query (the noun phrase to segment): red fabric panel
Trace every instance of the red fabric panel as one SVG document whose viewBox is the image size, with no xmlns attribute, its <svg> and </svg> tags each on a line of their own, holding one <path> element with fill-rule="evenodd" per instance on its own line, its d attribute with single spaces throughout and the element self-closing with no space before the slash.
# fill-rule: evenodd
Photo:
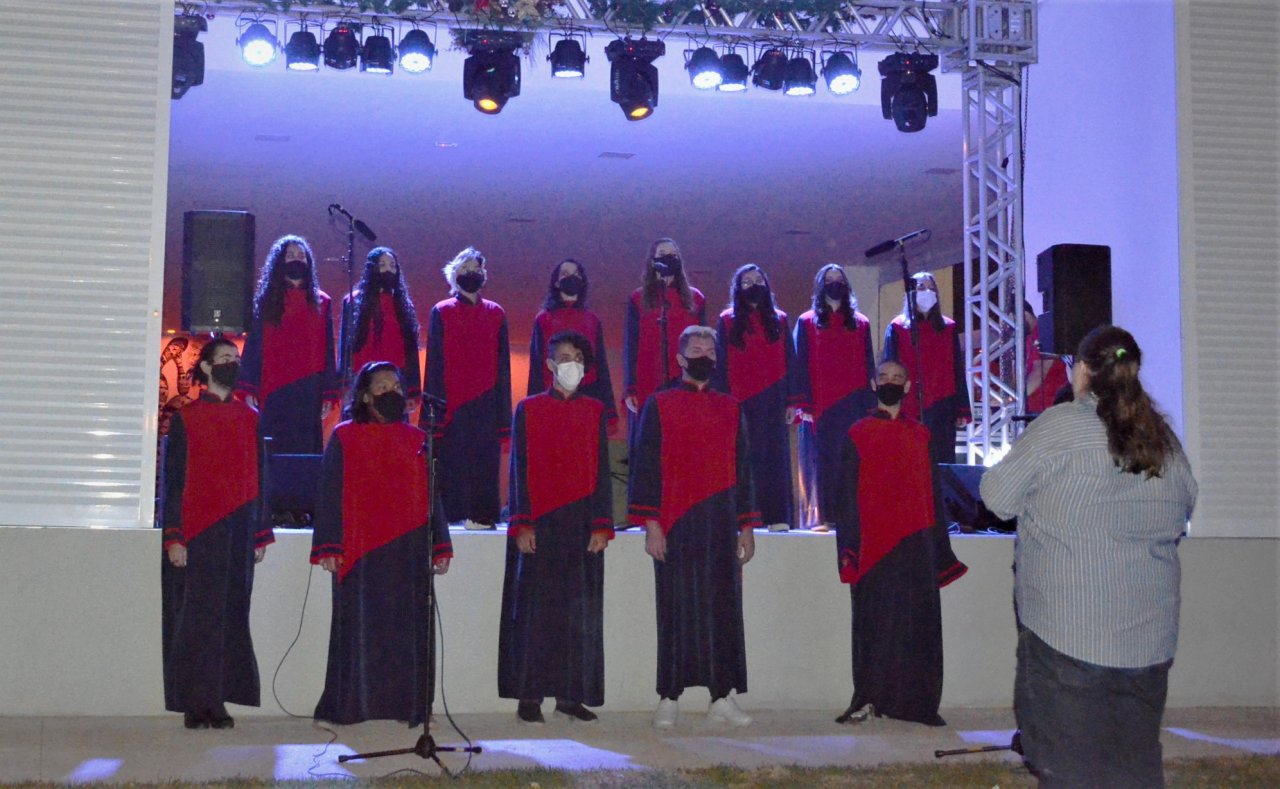
<svg viewBox="0 0 1280 789">
<path fill-rule="evenodd" d="M 923 404 L 926 409 L 937 401 L 954 395 L 956 378 L 954 346 L 955 322 L 945 316 L 943 332 L 936 331 L 928 320 L 918 321 L 920 344 L 920 356 L 924 362 L 923 380 L 919 375 L 920 364 L 911 341 L 910 331 L 901 315 L 890 324 L 896 336 L 898 359 L 907 367 L 913 388 L 923 381 L 924 391 Z M 903 400 L 903 414 L 913 419 L 920 419 L 917 395 L 912 391 Z"/>
<path fill-rule="evenodd" d="M 494 388 L 497 381 L 499 335 L 505 314 L 502 308 L 494 302 L 482 299 L 474 304 L 456 296 L 437 303 L 443 327 L 444 347 L 444 380 L 447 401 L 445 423 L 449 423 L 457 410 Z"/>
<path fill-rule="evenodd" d="M 642 405 L 651 394 L 667 382 L 662 379 L 664 369 L 661 357 L 661 333 L 659 323 L 661 315 L 661 304 L 650 310 L 644 307 L 642 288 L 638 289 L 631 295 L 639 316 L 639 332 L 637 352 L 635 386 L 637 401 Z M 698 316 L 705 302 L 703 294 L 696 289 L 692 289 L 693 311 L 685 310 L 675 289 L 668 287 L 665 291 L 667 306 L 667 325 L 669 369 L 673 378 L 680 376 L 680 368 L 676 359 L 679 348 L 679 338 L 684 329 L 698 323 Z"/>
<path fill-rule="evenodd" d="M 362 556 L 411 532 L 427 525 L 429 512 L 425 459 L 422 449 L 425 433 L 404 422 L 383 424 L 344 422 L 334 429 L 333 438 L 341 442 L 343 463 L 342 517 L 344 563 L 339 570 L 339 580 L 343 579 Z"/>
<path fill-rule="evenodd" d="M 933 527 L 936 518 L 929 451 L 929 432 L 921 423 L 905 418 L 892 419 L 870 415 L 858 421 L 850 428 L 849 435 L 855 445 L 859 459 L 857 502 L 859 510 L 860 553 L 857 571 L 850 583 L 865 575 L 904 539 L 914 533 Z"/>
<path fill-rule="evenodd" d="M 733 487 L 737 482 L 736 442 L 739 424 L 739 405 L 731 396 L 708 389 L 698 391 L 682 388 L 661 391 L 656 395 L 660 421 L 662 486 L 661 501 L 658 519 L 664 531 L 669 532 L 674 524 L 693 506 Z"/>
<path fill-rule="evenodd" d="M 768 342 L 758 312 L 752 312 L 749 316 L 751 330 L 743 335 L 745 349 L 734 345 L 731 339 L 734 324 L 733 311 L 727 308 L 719 317 L 724 321 L 726 336 L 721 338 L 729 356 L 728 363 L 730 393 L 740 401 L 746 401 L 786 378 L 786 346 L 782 326 L 787 316 L 781 310 L 775 311 L 779 324 L 779 337 L 772 343 Z"/>
<path fill-rule="evenodd" d="M 371 318 L 364 346 L 352 354 L 352 371 L 357 371 L 369 362 L 386 361 L 394 364 L 403 371 L 405 365 L 405 343 L 401 327 L 397 318 L 393 295 L 383 292 L 379 297 L 379 304 L 382 320 L 382 331 L 378 334 L 375 322 Z M 411 389 L 416 385 L 406 381 L 406 388 Z"/>
<path fill-rule="evenodd" d="M 561 331 L 570 330 L 576 331 L 584 335 L 592 349 L 594 357 L 599 360 L 600 350 L 595 345 L 600 322 L 595 313 L 579 307 L 565 307 L 550 311 L 541 310 L 535 318 L 535 323 L 541 331 L 541 336 L 544 343 Z M 530 364 L 540 371 L 540 391 L 546 391 L 551 387 L 553 374 L 545 366 L 546 348 L 536 349 L 536 358 L 530 358 Z M 594 365 L 586 371 L 580 386 L 590 385 L 597 380 L 597 369 Z M 530 391 L 529 396 L 538 393 Z"/>
<path fill-rule="evenodd" d="M 562 507 L 589 497 L 595 492 L 598 478 L 599 448 L 599 431 L 603 405 L 592 398 L 579 396 L 567 400 L 544 392 L 525 401 L 524 410 L 528 465 L 526 472 L 530 514 L 534 521 Z"/>
<path fill-rule="evenodd" d="M 326 368 L 325 356 L 328 339 L 325 335 L 326 324 L 324 319 L 330 298 L 322 292 L 317 305 L 310 305 L 302 289 L 290 288 L 285 291 L 284 311 L 279 324 L 274 326 L 268 321 L 263 321 L 263 343 L 262 380 L 258 398 L 263 400 L 274 391 L 309 376 L 323 373 Z"/>
<path fill-rule="evenodd" d="M 241 507 L 257 498 L 259 489 L 258 466 L 258 413 L 238 400 L 223 403 L 198 400 L 180 409 L 187 440 L 186 478 L 181 507 L 183 539 L 188 542 Z"/>
<path fill-rule="evenodd" d="M 808 341 L 808 373 L 811 386 L 813 417 L 820 417 L 826 410 L 852 393 L 868 387 L 873 371 L 867 369 L 866 344 L 870 329 L 869 320 L 859 312 L 854 312 L 855 330 L 846 330 L 843 315 L 832 312 L 827 327 L 819 329 L 815 313 L 810 309 L 799 318 Z"/>
</svg>

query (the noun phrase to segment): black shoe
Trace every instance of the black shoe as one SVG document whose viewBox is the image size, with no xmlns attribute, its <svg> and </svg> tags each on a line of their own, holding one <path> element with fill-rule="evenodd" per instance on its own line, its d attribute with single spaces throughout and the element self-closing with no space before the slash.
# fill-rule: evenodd
<svg viewBox="0 0 1280 789">
<path fill-rule="evenodd" d="M 197 729 L 208 728 L 210 725 L 208 718 L 203 714 L 192 712 L 184 712 L 184 727 L 188 729 Z"/>
<path fill-rule="evenodd" d="M 555 708 L 555 713 L 568 719 L 583 722 L 592 722 L 598 720 L 598 716 L 592 712 L 579 702 L 563 702 L 557 701 Z"/>
<path fill-rule="evenodd" d="M 835 722 L 839 724 L 850 724 L 850 725 L 862 723 L 876 715 L 873 704 L 868 703 L 859 707 L 854 703 L 851 703 L 844 713 L 835 719 Z"/>
<path fill-rule="evenodd" d="M 517 712 L 518 719 L 522 722 L 532 724 L 544 724 L 545 720 L 541 711 L 540 703 L 529 701 L 520 701 L 518 705 Z"/>
<path fill-rule="evenodd" d="M 220 704 L 215 708 L 207 712 L 209 726 L 215 729 L 229 729 L 234 727 L 234 720 L 227 712 L 224 705 Z"/>
</svg>

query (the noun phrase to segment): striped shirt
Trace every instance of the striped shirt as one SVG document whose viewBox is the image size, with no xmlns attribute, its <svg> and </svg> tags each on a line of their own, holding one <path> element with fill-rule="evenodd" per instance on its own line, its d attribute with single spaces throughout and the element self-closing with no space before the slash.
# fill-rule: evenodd
<svg viewBox="0 0 1280 789">
<path fill-rule="evenodd" d="M 1105 425 L 1096 414 L 1096 398 L 1091 397 L 1053 407 L 1033 422 L 1002 461 L 985 472 L 981 484 L 982 501 L 999 517 L 1019 517 L 1015 559 L 1015 601 L 1020 622 L 1056 650 L 1076 659 L 1102 666 L 1132 668 L 1149 666 L 1171 660 L 1175 652 L 1178 628 L 1180 567 L 1176 547 L 1193 507 L 1198 488 L 1180 447 L 1166 460 L 1160 478 L 1122 472 L 1110 456 Z"/>
</svg>

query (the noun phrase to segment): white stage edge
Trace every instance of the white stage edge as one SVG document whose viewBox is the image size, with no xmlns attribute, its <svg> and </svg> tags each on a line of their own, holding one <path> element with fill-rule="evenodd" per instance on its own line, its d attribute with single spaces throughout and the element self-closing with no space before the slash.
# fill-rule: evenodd
<svg viewBox="0 0 1280 789">
<path fill-rule="evenodd" d="M 163 713 L 160 630 L 160 535 L 157 531 L 0 527 L 0 553 L 9 564 L 0 580 L 0 716 L 147 715 Z M 834 537 L 802 532 L 758 535 L 756 557 L 745 569 L 745 608 L 750 692 L 741 699 L 745 708 L 842 710 L 851 692 L 849 594 L 836 577 Z M 1182 634 L 1170 686 L 1170 706 L 1280 706 L 1277 567 L 1280 563 L 1280 541 L 1265 539 L 1194 539 L 1183 542 Z M 942 592 L 946 657 L 944 707 L 1000 707 L 1011 703 L 1015 640 L 1011 600 L 1012 538 L 958 537 L 952 543 L 970 573 Z M 279 673 L 276 692 L 288 711 L 310 716 L 323 684 L 330 606 L 330 577 L 307 564 L 310 532 L 280 531 L 257 575 L 252 622 L 263 687 L 262 714 L 282 714 L 271 693 L 273 673 L 297 633 L 310 571 L 311 585 L 300 636 Z M 452 712 L 509 712 L 515 703 L 497 698 L 496 686 L 497 639 L 505 534 L 454 532 L 456 562 L 438 586 L 444 626 L 445 689 Z M 643 538 L 635 531 L 620 533 L 606 553 L 606 710 L 649 710 L 654 703 L 655 626 L 652 564 L 643 551 Z M 686 694 L 690 704 L 705 703 L 703 691 Z"/>
</svg>

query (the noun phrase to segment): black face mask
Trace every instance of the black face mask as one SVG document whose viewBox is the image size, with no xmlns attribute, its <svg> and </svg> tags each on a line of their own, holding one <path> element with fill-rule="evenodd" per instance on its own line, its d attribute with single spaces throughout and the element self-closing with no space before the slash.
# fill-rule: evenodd
<svg viewBox="0 0 1280 789">
<path fill-rule="evenodd" d="M 679 255 L 669 254 L 654 258 L 653 265 L 656 272 L 661 276 L 675 276 L 680 274 L 682 270 L 682 260 Z"/>
<path fill-rule="evenodd" d="M 763 284 L 755 284 L 742 289 L 742 294 L 745 301 L 754 305 L 758 305 L 766 301 L 767 289 Z"/>
<path fill-rule="evenodd" d="M 559 280 L 557 287 L 563 296 L 576 297 L 581 294 L 584 284 L 582 278 L 576 275 L 570 275 Z"/>
<path fill-rule="evenodd" d="M 210 377 L 213 382 L 224 388 L 230 389 L 234 387 L 238 379 L 240 364 L 239 362 L 228 362 L 211 365 L 211 370 Z"/>
<path fill-rule="evenodd" d="M 823 288 L 824 296 L 828 299 L 839 302 L 845 302 L 849 295 L 849 287 L 846 283 L 838 281 L 826 283 Z"/>
<path fill-rule="evenodd" d="M 887 406 L 893 406 L 898 404 L 903 398 L 905 394 L 905 385 L 893 383 L 877 384 L 876 393 L 877 397 L 880 402 Z"/>
<path fill-rule="evenodd" d="M 284 276 L 289 279 L 302 280 L 306 279 L 309 271 L 309 267 L 306 261 L 295 260 L 285 261 L 284 268 Z"/>
<path fill-rule="evenodd" d="M 479 292 L 485 281 L 484 274 L 478 271 L 472 271 L 460 275 L 456 278 L 458 289 L 464 293 L 473 294 Z"/>
<path fill-rule="evenodd" d="M 700 383 L 708 381 L 716 367 L 716 363 L 714 359 L 707 357 L 686 358 L 687 365 L 686 369 L 690 378 Z"/>
<path fill-rule="evenodd" d="M 385 422 L 398 422 L 404 418 L 406 401 L 404 395 L 399 392 L 392 390 L 373 397 L 372 402 L 373 408 Z"/>
<path fill-rule="evenodd" d="M 379 271 L 374 276 L 378 287 L 381 291 L 388 292 L 392 291 L 399 285 L 399 276 L 398 272 L 390 271 Z"/>
</svg>

